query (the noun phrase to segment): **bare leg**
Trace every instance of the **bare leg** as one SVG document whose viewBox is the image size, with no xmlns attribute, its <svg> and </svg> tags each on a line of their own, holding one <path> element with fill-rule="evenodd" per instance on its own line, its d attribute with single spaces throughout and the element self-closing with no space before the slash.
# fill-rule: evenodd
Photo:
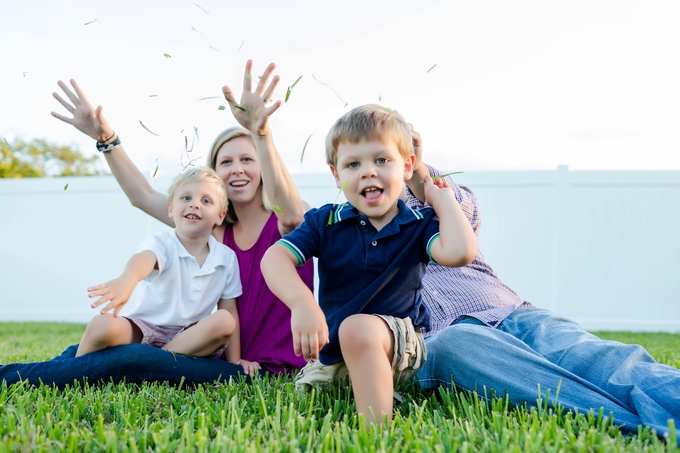
<svg viewBox="0 0 680 453">
<path fill-rule="evenodd" d="M 236 325 L 234 318 L 227 310 L 221 309 L 202 319 L 196 324 L 180 333 L 171 341 L 165 345 L 162 349 L 174 352 L 203 357 L 209 356 L 219 348 L 225 346 L 234 332 Z"/>
<path fill-rule="evenodd" d="M 381 423 L 386 415 L 388 423 L 392 421 L 393 401 L 393 376 L 391 363 L 394 352 L 394 339 L 391 331 L 385 322 L 379 317 L 365 314 L 358 314 L 349 317 L 342 322 L 339 329 L 339 339 L 344 360 L 350 374 L 358 413 L 363 414 L 368 422 Z"/>
<path fill-rule="evenodd" d="M 76 357 L 92 352 L 98 351 L 121 345 L 135 343 L 140 343 L 142 339 L 142 335 L 138 328 L 125 318 L 121 317 L 115 317 L 110 314 L 102 314 L 93 318 L 88 325 L 77 350 Z"/>
</svg>

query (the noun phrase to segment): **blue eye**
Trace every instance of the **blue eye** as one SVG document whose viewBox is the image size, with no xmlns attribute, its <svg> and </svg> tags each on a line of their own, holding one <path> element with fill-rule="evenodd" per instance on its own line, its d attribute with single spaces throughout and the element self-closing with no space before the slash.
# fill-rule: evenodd
<svg viewBox="0 0 680 453">
<path fill-rule="evenodd" d="M 377 164 L 383 164 L 387 163 L 387 159 L 385 158 L 378 158 L 376 161 Z"/>
<path fill-rule="evenodd" d="M 359 163 L 357 162 L 352 162 L 347 165 L 350 168 L 357 168 L 359 167 Z"/>
<path fill-rule="evenodd" d="M 191 199 L 191 197 L 187 195 L 183 196 L 181 199 L 184 201 L 190 201 Z"/>
<path fill-rule="evenodd" d="M 210 204 L 211 202 L 211 200 L 207 198 L 204 198 L 201 200 L 203 204 Z"/>
</svg>

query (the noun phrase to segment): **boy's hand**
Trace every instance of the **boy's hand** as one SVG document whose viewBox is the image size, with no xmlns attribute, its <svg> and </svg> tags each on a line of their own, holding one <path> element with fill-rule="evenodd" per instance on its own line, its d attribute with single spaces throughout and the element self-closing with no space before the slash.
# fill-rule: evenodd
<svg viewBox="0 0 680 453">
<path fill-rule="evenodd" d="M 438 210 L 450 209 L 453 203 L 457 203 L 454 192 L 450 188 L 449 184 L 442 178 L 433 179 L 433 178 L 429 176 L 424 179 L 424 190 L 427 203 L 435 209 L 435 212 L 442 212 Z"/>
<path fill-rule="evenodd" d="M 252 89 L 252 77 L 251 73 L 253 64 L 251 59 L 247 61 L 245 71 L 243 85 L 243 91 L 240 102 L 237 103 L 235 96 L 231 89 L 227 86 L 223 86 L 223 93 L 231 109 L 232 113 L 235 118 L 242 126 L 250 131 L 255 137 L 269 134 L 268 120 L 270 115 L 274 113 L 282 104 L 281 100 L 277 101 L 269 107 L 267 106 L 280 79 L 278 75 L 274 76 L 270 84 L 269 81 L 272 73 L 276 67 L 274 63 L 270 63 L 263 73 L 254 92 Z"/>
<path fill-rule="evenodd" d="M 102 142 L 112 137 L 114 133 L 102 114 L 103 106 L 98 106 L 95 110 L 91 105 L 75 80 L 71 79 L 70 81 L 75 93 L 62 81 L 57 82 L 60 87 L 72 103 L 65 101 L 58 93 L 54 92 L 53 96 L 67 111 L 73 115 L 73 118 L 66 117 L 53 111 L 50 113 L 56 118 L 74 126 L 79 130 L 97 141 Z"/>
<path fill-rule="evenodd" d="M 259 370 L 261 370 L 261 365 L 257 362 L 253 362 L 242 359 L 235 361 L 231 363 L 242 366 L 245 374 L 251 376 L 256 375 Z"/>
<path fill-rule="evenodd" d="M 302 354 L 306 360 L 314 359 L 318 359 L 319 350 L 329 342 L 328 335 L 329 337 L 328 328 L 323 311 L 316 304 L 308 308 L 304 306 L 297 308 L 291 309 L 291 328 L 293 336 L 295 354 L 298 356 Z"/>
<path fill-rule="evenodd" d="M 114 310 L 113 314 L 115 318 L 127 302 L 135 287 L 137 282 L 132 279 L 122 276 L 108 282 L 88 288 L 88 298 L 98 297 L 100 298 L 90 305 L 93 309 L 105 303 L 109 303 L 101 311 L 102 315 L 111 310 Z"/>
</svg>

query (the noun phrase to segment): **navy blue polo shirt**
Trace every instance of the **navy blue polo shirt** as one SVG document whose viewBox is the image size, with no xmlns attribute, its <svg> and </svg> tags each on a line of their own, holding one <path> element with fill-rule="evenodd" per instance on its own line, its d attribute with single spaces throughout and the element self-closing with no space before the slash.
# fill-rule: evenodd
<svg viewBox="0 0 680 453">
<path fill-rule="evenodd" d="M 329 330 L 330 342 L 320 352 L 320 361 L 327 366 L 343 360 L 339 343 L 338 332 L 341 322 L 351 315 L 360 313 L 388 315 L 401 318 L 411 317 L 414 326 L 429 329 L 430 318 L 421 297 L 420 290 L 427 263 L 431 260 L 429 250 L 431 243 L 439 234 L 439 221 L 431 207 L 418 211 L 412 210 L 399 200 L 398 204 L 399 212 L 391 222 L 378 231 L 373 227 L 368 218 L 348 203 L 338 205 L 330 204 L 308 211 L 301 225 L 278 242 L 289 248 L 297 257 L 300 266 L 314 256 L 318 257 L 319 287 L 319 304 L 325 315 Z"/>
</svg>

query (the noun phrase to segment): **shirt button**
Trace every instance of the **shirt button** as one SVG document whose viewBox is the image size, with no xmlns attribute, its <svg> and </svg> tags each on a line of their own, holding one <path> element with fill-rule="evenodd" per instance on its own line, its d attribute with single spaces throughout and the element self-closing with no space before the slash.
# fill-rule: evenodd
<svg viewBox="0 0 680 453">
<path fill-rule="evenodd" d="M 377 245 L 377 241 L 373 241 L 371 244 L 372 246 L 376 246 Z"/>
<path fill-rule="evenodd" d="M 360 224 L 363 226 L 367 225 L 366 224 L 366 222 L 362 220 L 361 219 Z"/>
</svg>

